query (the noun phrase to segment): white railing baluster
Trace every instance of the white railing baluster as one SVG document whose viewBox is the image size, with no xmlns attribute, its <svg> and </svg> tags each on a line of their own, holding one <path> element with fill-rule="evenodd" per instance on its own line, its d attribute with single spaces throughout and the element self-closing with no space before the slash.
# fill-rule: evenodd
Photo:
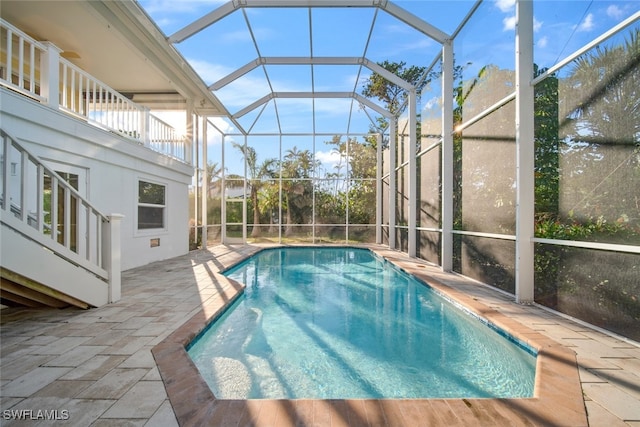
<svg viewBox="0 0 640 427">
<path fill-rule="evenodd" d="M 36 67 L 35 56 L 35 47 L 33 43 L 29 43 L 29 56 L 30 60 L 29 79 L 30 80 L 29 91 L 33 93 L 36 93 L 35 71 Z"/>
<path fill-rule="evenodd" d="M 18 42 L 18 87 L 24 90 L 24 39 L 19 37 Z"/>
<path fill-rule="evenodd" d="M 85 259 L 91 262 L 91 245 L 92 241 L 91 224 L 91 211 L 89 206 L 82 202 L 82 207 L 83 207 L 82 211 L 85 212 L 85 219 L 84 217 L 85 226 L 84 227 L 86 231 L 83 239 L 85 247 Z"/>
<path fill-rule="evenodd" d="M 38 196 L 36 202 L 37 229 L 39 233 L 44 233 L 44 196 Z M 37 165 L 37 188 L 36 190 L 38 195 L 44 195 L 44 176 L 45 174 L 43 165 L 39 164 L 41 165 Z"/>
<path fill-rule="evenodd" d="M 53 175 L 50 175 L 51 183 L 51 200 L 50 205 L 51 213 L 50 211 L 51 225 L 51 236 L 52 240 L 59 243 L 58 235 L 59 231 L 58 206 L 59 202 L 58 181 L 57 177 Z"/>
<path fill-rule="evenodd" d="M 9 152 L 10 146 L 9 137 L 2 135 L 2 155 L 1 159 L 2 165 L 2 175 L 0 207 L 1 209 L 5 210 L 7 205 L 7 201 L 9 197 L 8 192 L 9 168 Z"/>
<path fill-rule="evenodd" d="M 70 210 L 70 232 L 72 240 L 70 242 L 70 246 L 75 248 L 74 252 L 82 256 L 83 249 L 82 235 L 84 232 L 82 225 L 83 223 L 81 213 L 82 215 L 82 200 L 74 194 L 70 194 L 70 201 L 74 201 L 76 203 L 71 203 Z M 75 211 L 75 226 L 72 222 L 72 218 L 71 214 Z"/>
<path fill-rule="evenodd" d="M 107 97 L 106 110 L 105 114 L 106 122 L 107 127 L 113 129 L 115 128 L 114 119 L 115 114 L 114 103 L 114 98 L 111 92 L 104 90 Z"/>
<path fill-rule="evenodd" d="M 21 168 L 20 173 L 20 199 L 19 203 L 20 211 L 20 217 L 21 221 L 26 222 L 27 218 L 27 197 L 28 175 L 28 157 L 26 153 L 22 152 L 20 158 L 21 158 L 20 167 Z"/>
<path fill-rule="evenodd" d="M 103 243 L 101 229 L 102 231 L 103 218 L 99 215 L 95 215 L 96 221 L 95 225 L 97 230 L 95 238 L 95 243 L 96 257 L 95 262 L 97 265 L 104 266 L 103 254 L 102 249 Z"/>
<path fill-rule="evenodd" d="M 68 91 L 67 68 L 64 64 L 61 64 L 62 70 L 63 70 L 62 75 L 62 91 L 60 95 L 60 106 L 64 108 L 68 108 L 67 95 Z"/>
<path fill-rule="evenodd" d="M 78 112 L 76 108 L 76 76 L 76 72 L 72 67 L 71 72 L 70 92 L 71 98 L 70 107 L 71 111 L 76 112 Z"/>
<path fill-rule="evenodd" d="M 70 237 L 71 233 L 71 197 L 70 193 L 66 187 L 62 186 L 64 198 L 63 203 L 63 245 L 68 249 L 72 248 L 71 247 Z"/>
<path fill-rule="evenodd" d="M 13 54 L 13 32 L 11 29 L 7 29 L 7 73 L 5 79 L 11 84 L 13 83 L 12 80 L 13 71 L 12 66 L 13 60 L 12 62 Z"/>
</svg>

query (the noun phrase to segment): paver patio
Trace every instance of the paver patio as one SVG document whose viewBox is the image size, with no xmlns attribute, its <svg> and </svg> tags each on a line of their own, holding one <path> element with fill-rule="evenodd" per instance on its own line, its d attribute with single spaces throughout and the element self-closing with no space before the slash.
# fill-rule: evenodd
<svg viewBox="0 0 640 427">
<path fill-rule="evenodd" d="M 48 425 L 56 423 L 41 419 L 46 415 L 59 417 L 67 425 L 121 426 L 126 425 L 175 426 L 178 422 L 151 350 L 163 341 L 215 299 L 224 301 L 228 294 L 214 274 L 262 248 L 254 245 L 234 246 L 220 245 L 124 272 L 121 301 L 104 307 L 84 311 L 76 309 L 44 310 L 10 308 L 1 310 L 0 406 L 2 410 L 2 425 Z M 640 349 L 637 343 L 614 337 L 536 306 L 516 305 L 510 296 L 456 275 L 444 273 L 423 263 L 422 270 L 435 280 L 534 331 L 576 352 L 584 400 L 590 426 L 640 426 Z M 229 400 L 224 421 L 232 425 L 268 425 L 311 424 L 300 420 L 312 420 L 317 425 L 346 424 L 345 419 L 329 416 L 337 407 L 329 402 L 300 401 L 284 409 L 279 405 L 258 402 L 239 404 Z M 440 400 L 429 403 L 434 412 L 416 418 L 430 425 L 462 424 L 464 418 L 458 414 L 468 411 L 459 401 L 444 402 Z M 501 404 L 495 404 L 485 418 L 487 425 L 533 425 L 537 422 L 506 418 Z M 405 411 L 402 415 L 408 420 L 412 415 L 392 401 L 382 401 L 379 414 Z M 400 253 L 377 248 L 401 263 L 413 264 L 421 263 Z M 260 414 L 274 414 L 270 421 L 260 417 L 247 417 L 247 407 L 260 408 Z M 349 409 L 355 414 L 361 409 L 365 413 L 356 423 L 374 425 L 374 420 L 366 417 L 366 407 Z M 40 420 L 16 420 L 18 415 Z M 300 413 L 315 414 L 316 418 L 301 417 Z"/>
</svg>

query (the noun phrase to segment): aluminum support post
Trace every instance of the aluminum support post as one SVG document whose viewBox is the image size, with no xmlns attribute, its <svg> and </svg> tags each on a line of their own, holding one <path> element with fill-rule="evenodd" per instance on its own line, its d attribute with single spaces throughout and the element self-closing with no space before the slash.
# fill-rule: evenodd
<svg viewBox="0 0 640 427">
<path fill-rule="evenodd" d="M 245 150 L 244 161 L 244 193 L 242 203 L 242 243 L 246 245 L 247 239 L 247 193 L 248 189 L 247 182 L 247 178 L 248 166 L 246 152 L 247 154 L 247 148 L 248 138 L 246 134 L 244 137 L 244 146 Z"/>
<path fill-rule="evenodd" d="M 208 240 L 208 217 L 207 213 L 208 207 L 209 185 L 210 178 L 208 174 L 208 167 L 207 136 L 208 122 L 205 118 L 198 117 L 198 124 L 202 123 L 201 130 L 198 134 L 201 138 L 196 138 L 196 144 L 202 144 L 202 162 L 203 166 L 202 179 L 202 198 L 201 205 L 202 211 L 201 215 L 202 219 L 202 248 L 206 248 Z"/>
<path fill-rule="evenodd" d="M 376 167 L 376 227 L 375 231 L 376 233 L 376 244 L 382 244 L 382 221 L 383 213 L 382 211 L 383 207 L 382 202 L 383 196 L 382 173 L 382 166 L 383 162 L 382 149 L 383 137 L 380 133 L 376 135 L 376 147 L 377 151 L 376 154 L 377 158 Z"/>
<path fill-rule="evenodd" d="M 225 149 L 226 135 L 221 132 L 221 188 L 220 192 L 221 198 L 221 240 L 222 244 L 227 244 L 226 229 L 226 199 L 227 195 L 226 186 L 225 159 Z"/>
<path fill-rule="evenodd" d="M 408 99 L 409 138 L 408 159 L 409 176 L 408 193 L 408 255 L 411 257 L 416 257 L 417 251 L 417 201 L 417 158 L 416 158 L 418 142 L 417 127 L 417 95 L 415 90 L 410 90 Z"/>
<path fill-rule="evenodd" d="M 397 201 L 397 176 L 396 172 L 397 164 L 397 145 L 396 141 L 397 137 L 397 118 L 390 118 L 389 137 L 389 164 L 390 162 L 389 169 L 390 173 L 389 182 L 389 245 L 390 249 L 396 249 L 396 223 Z"/>
<path fill-rule="evenodd" d="M 441 183 L 442 187 L 441 204 L 441 267 L 443 271 L 452 271 L 453 267 L 453 180 L 454 155 L 453 142 L 454 138 L 453 131 L 453 78 L 454 66 L 452 41 L 443 44 L 442 68 L 442 148 Z"/>
<path fill-rule="evenodd" d="M 534 210 L 535 206 L 534 177 L 535 156 L 534 137 L 534 88 L 531 83 L 534 76 L 533 61 L 533 0 L 516 0 L 516 7 L 516 125 L 516 250 L 515 285 L 516 303 L 531 303 L 534 299 Z"/>
</svg>

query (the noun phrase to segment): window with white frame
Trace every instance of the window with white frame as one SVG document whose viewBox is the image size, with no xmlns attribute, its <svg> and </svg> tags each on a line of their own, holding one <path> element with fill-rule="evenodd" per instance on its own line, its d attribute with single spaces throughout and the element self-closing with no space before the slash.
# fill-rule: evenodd
<svg viewBox="0 0 640 427">
<path fill-rule="evenodd" d="M 138 230 L 162 229 L 165 228 L 165 214 L 166 186 L 161 184 L 140 180 L 138 188 Z"/>
</svg>

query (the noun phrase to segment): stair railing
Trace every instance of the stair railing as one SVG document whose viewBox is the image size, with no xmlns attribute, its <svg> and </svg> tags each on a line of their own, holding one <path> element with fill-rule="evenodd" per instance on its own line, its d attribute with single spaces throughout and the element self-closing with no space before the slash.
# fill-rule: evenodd
<svg viewBox="0 0 640 427">
<path fill-rule="evenodd" d="M 105 281 L 110 286 L 109 303 L 120 298 L 120 248 L 119 225 L 120 215 L 108 216 L 102 213 L 57 173 L 47 166 L 4 130 L 0 129 L 1 142 L 0 147 L 0 208 L 2 223 L 53 252 L 60 257 Z"/>
</svg>

